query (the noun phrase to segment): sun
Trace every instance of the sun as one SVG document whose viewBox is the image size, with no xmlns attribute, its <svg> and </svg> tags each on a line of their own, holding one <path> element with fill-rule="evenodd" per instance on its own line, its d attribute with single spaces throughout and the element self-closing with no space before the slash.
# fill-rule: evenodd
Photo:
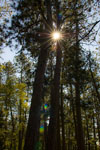
<svg viewBox="0 0 100 150">
<path fill-rule="evenodd" d="M 52 39 L 55 41 L 57 41 L 61 39 L 61 33 L 58 31 L 54 31 L 52 34 Z"/>
</svg>

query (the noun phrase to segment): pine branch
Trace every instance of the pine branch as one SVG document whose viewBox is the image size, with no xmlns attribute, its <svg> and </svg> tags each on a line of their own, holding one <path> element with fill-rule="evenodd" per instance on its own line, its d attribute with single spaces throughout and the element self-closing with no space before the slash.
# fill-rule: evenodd
<svg viewBox="0 0 100 150">
<path fill-rule="evenodd" d="M 47 25 L 47 20 L 44 15 L 43 11 L 41 7 L 41 2 L 42 1 L 38 0 L 38 4 L 42 17 L 45 24 Z"/>
<path fill-rule="evenodd" d="M 80 42 L 81 41 L 89 35 L 97 24 L 100 22 L 100 20 L 98 21 L 97 21 L 93 24 L 92 28 L 87 32 L 89 33 L 87 33 L 79 40 L 76 42 Z"/>
</svg>

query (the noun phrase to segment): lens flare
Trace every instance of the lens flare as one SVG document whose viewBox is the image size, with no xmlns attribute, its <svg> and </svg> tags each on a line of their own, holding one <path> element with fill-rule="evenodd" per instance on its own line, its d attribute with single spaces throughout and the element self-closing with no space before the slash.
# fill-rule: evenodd
<svg viewBox="0 0 100 150">
<path fill-rule="evenodd" d="M 43 133 L 44 131 L 44 126 L 42 124 L 40 127 L 40 133 Z"/>
<path fill-rule="evenodd" d="M 62 14 L 60 12 L 58 15 L 58 19 L 61 20 L 62 18 Z"/>
<path fill-rule="evenodd" d="M 48 105 L 46 103 L 44 106 L 45 111 L 46 110 L 47 110 Z"/>
</svg>

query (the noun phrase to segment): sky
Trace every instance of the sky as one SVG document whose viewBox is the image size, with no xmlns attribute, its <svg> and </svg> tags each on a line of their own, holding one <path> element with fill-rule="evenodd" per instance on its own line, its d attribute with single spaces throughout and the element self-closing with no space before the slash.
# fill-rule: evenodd
<svg viewBox="0 0 100 150">
<path fill-rule="evenodd" d="M 8 62 L 9 61 L 13 62 L 14 57 L 16 54 L 16 52 L 15 51 L 11 51 L 9 47 L 7 47 L 3 49 L 3 52 L 4 53 L 0 54 L 0 63 Z"/>
<path fill-rule="evenodd" d="M 2 48 L 3 53 L 1 54 L 0 55 L 0 63 L 3 63 L 9 61 L 13 62 L 14 56 L 16 55 L 16 51 L 13 50 L 12 52 L 11 49 L 8 47 L 4 47 L 6 48 Z M 6 17 L 10 19 L 12 15 L 10 11 L 9 12 L 10 8 L 10 2 L 12 1 L 8 0 L 0 0 L 0 3 L 1 13 L 3 17 L 3 18 L 7 18 Z M 1 17 L 0 23 L 4 23 L 1 21 L 3 21 Z"/>
</svg>

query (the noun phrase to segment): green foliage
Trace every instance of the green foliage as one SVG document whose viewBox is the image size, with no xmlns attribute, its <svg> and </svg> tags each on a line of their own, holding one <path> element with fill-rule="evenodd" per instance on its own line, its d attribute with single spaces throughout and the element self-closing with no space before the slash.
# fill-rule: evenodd
<svg viewBox="0 0 100 150">
<path fill-rule="evenodd" d="M 1 109 L 0 118 L 0 149 L 3 150 L 4 148 L 7 149 L 13 149 L 16 147 L 18 147 L 18 132 L 24 128 L 24 132 L 26 127 L 27 118 L 26 116 L 29 109 L 29 105 L 28 102 L 29 98 L 27 92 L 27 85 L 24 83 L 20 83 L 18 80 L 18 78 L 15 73 L 16 73 L 14 66 L 11 62 L 8 62 L 1 65 L 1 76 L 0 93 L 0 108 L 3 108 Z M 20 113 L 19 115 L 20 109 L 20 101 L 22 106 L 21 109 L 21 123 L 18 123 L 18 122 L 20 118 Z"/>
</svg>

